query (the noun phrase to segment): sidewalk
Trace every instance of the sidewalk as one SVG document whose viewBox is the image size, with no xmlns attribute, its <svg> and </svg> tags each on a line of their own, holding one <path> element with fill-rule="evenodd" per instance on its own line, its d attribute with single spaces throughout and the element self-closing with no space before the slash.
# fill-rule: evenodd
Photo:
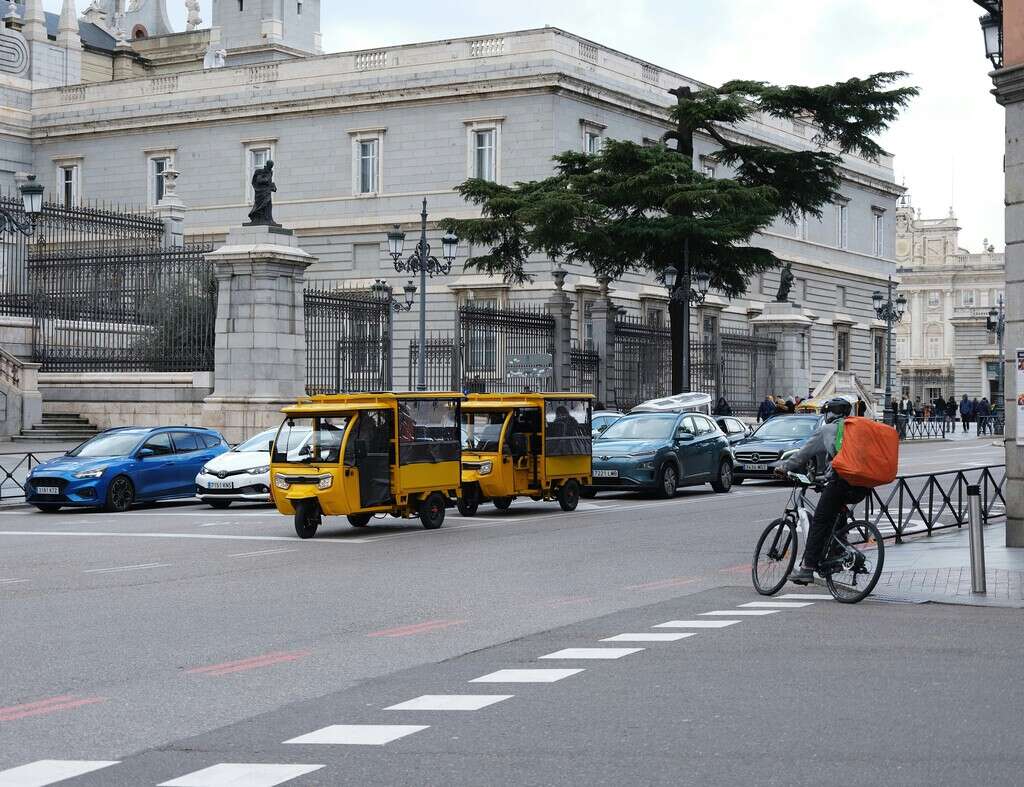
<svg viewBox="0 0 1024 787">
<path fill-rule="evenodd" d="M 935 535 L 915 537 L 900 545 L 890 543 L 886 545 L 884 570 L 875 591 L 876 595 L 887 600 L 994 606 L 1024 607 L 1024 549 L 1010 549 L 1005 546 L 1005 523 L 997 523 L 984 528 L 987 591 L 986 595 L 972 595 L 968 527 L 939 531 Z"/>
</svg>

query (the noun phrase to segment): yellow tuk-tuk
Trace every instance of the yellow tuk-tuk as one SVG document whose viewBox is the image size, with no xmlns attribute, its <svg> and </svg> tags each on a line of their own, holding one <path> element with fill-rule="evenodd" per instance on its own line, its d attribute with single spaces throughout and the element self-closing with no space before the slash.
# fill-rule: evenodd
<svg viewBox="0 0 1024 787">
<path fill-rule="evenodd" d="M 271 462 L 273 500 L 280 513 L 294 516 L 296 534 L 303 539 L 313 538 L 324 516 L 346 516 L 353 527 L 366 527 L 375 515 L 391 515 L 400 519 L 418 516 L 425 529 L 441 528 L 447 508 L 456 500 L 461 482 L 461 459 L 459 433 L 459 408 L 464 395 L 455 393 L 379 394 L 312 396 L 282 410 L 287 415 L 274 441 Z"/>
<path fill-rule="evenodd" d="M 473 516 L 482 502 L 489 500 L 500 510 L 507 510 L 518 495 L 538 501 L 557 499 L 563 511 L 575 511 L 583 488 L 591 484 L 592 452 L 591 414 L 593 396 L 567 393 L 472 394 L 462 406 L 462 487 L 457 509 L 465 516 Z"/>
</svg>

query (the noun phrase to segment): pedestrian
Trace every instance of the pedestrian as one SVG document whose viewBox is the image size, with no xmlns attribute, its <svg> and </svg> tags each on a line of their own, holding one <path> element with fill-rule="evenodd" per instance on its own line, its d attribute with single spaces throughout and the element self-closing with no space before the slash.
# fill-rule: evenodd
<svg viewBox="0 0 1024 787">
<path fill-rule="evenodd" d="M 963 433 L 967 433 L 974 414 L 972 402 L 971 402 L 965 393 L 962 397 L 959 407 L 959 411 L 961 419 Z"/>
<path fill-rule="evenodd" d="M 786 414 L 786 407 L 785 400 L 781 396 L 775 395 L 774 400 L 776 411 L 776 415 L 782 415 Z"/>
<path fill-rule="evenodd" d="M 957 405 L 955 395 L 951 394 L 947 402 L 946 412 L 948 421 L 955 427 L 955 424 L 957 416 Z"/>
<path fill-rule="evenodd" d="M 732 412 L 731 408 L 725 397 L 720 397 L 715 407 L 713 414 L 716 416 L 731 416 Z"/>
<path fill-rule="evenodd" d="M 976 412 L 976 417 L 978 424 L 978 433 L 979 435 L 991 432 L 994 433 L 993 425 L 992 410 L 991 405 L 987 398 L 984 396 L 978 405 Z"/>
<path fill-rule="evenodd" d="M 941 393 L 935 401 L 934 411 L 938 419 L 942 420 L 946 420 L 946 402 Z"/>
<path fill-rule="evenodd" d="M 771 395 L 767 395 L 759 407 L 757 415 L 757 420 L 759 424 L 771 418 L 775 413 L 775 405 Z"/>
<path fill-rule="evenodd" d="M 858 396 L 854 412 L 857 417 L 865 417 L 867 410 L 867 406 L 865 401 Z"/>
<path fill-rule="evenodd" d="M 785 414 L 795 414 L 796 408 L 795 402 L 793 398 L 788 398 L 785 403 Z"/>
</svg>

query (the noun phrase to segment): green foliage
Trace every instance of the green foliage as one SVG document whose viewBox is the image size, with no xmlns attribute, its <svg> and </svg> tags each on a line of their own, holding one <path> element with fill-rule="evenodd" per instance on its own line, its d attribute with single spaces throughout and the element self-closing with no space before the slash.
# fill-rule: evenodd
<svg viewBox="0 0 1024 787">
<path fill-rule="evenodd" d="M 215 325 L 214 321 L 217 287 L 216 280 L 210 273 L 196 280 L 191 276 L 166 282 L 152 292 L 140 308 L 141 324 L 146 327 L 138 337 L 135 350 L 151 371 L 195 371 L 191 369 L 176 368 L 176 358 L 190 356 L 197 359 L 208 357 L 207 365 L 211 362 L 215 340 Z"/>
</svg>

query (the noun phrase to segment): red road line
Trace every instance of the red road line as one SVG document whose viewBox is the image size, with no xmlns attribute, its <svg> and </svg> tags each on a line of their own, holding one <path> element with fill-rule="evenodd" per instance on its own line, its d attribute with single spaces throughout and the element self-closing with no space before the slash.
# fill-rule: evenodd
<svg viewBox="0 0 1024 787">
<path fill-rule="evenodd" d="M 0 722 L 6 722 L 28 717 L 43 715 L 98 703 L 106 701 L 105 697 L 91 697 L 76 699 L 69 695 L 49 699 L 48 700 L 0 709 Z"/>
<path fill-rule="evenodd" d="M 311 651 L 298 651 L 294 652 L 276 652 L 246 659 L 199 667 L 187 670 L 187 673 L 212 675 L 216 676 L 234 673 L 298 660 L 311 655 Z"/>
<path fill-rule="evenodd" d="M 410 636 L 417 634 L 431 632 L 463 624 L 467 621 L 461 620 L 436 620 L 370 633 L 366 636 L 377 637 L 384 637 L 388 638 Z"/>
<path fill-rule="evenodd" d="M 719 570 L 719 573 L 733 573 L 749 571 L 751 567 L 751 564 L 747 563 L 725 568 Z"/>
<path fill-rule="evenodd" d="M 623 590 L 649 590 L 678 587 L 701 581 L 701 578 L 674 578 L 629 586 L 625 586 Z"/>
<path fill-rule="evenodd" d="M 593 597 L 568 597 L 570 598 L 557 599 L 545 603 L 547 607 L 557 607 L 578 604 L 590 603 L 594 600 Z"/>
</svg>

